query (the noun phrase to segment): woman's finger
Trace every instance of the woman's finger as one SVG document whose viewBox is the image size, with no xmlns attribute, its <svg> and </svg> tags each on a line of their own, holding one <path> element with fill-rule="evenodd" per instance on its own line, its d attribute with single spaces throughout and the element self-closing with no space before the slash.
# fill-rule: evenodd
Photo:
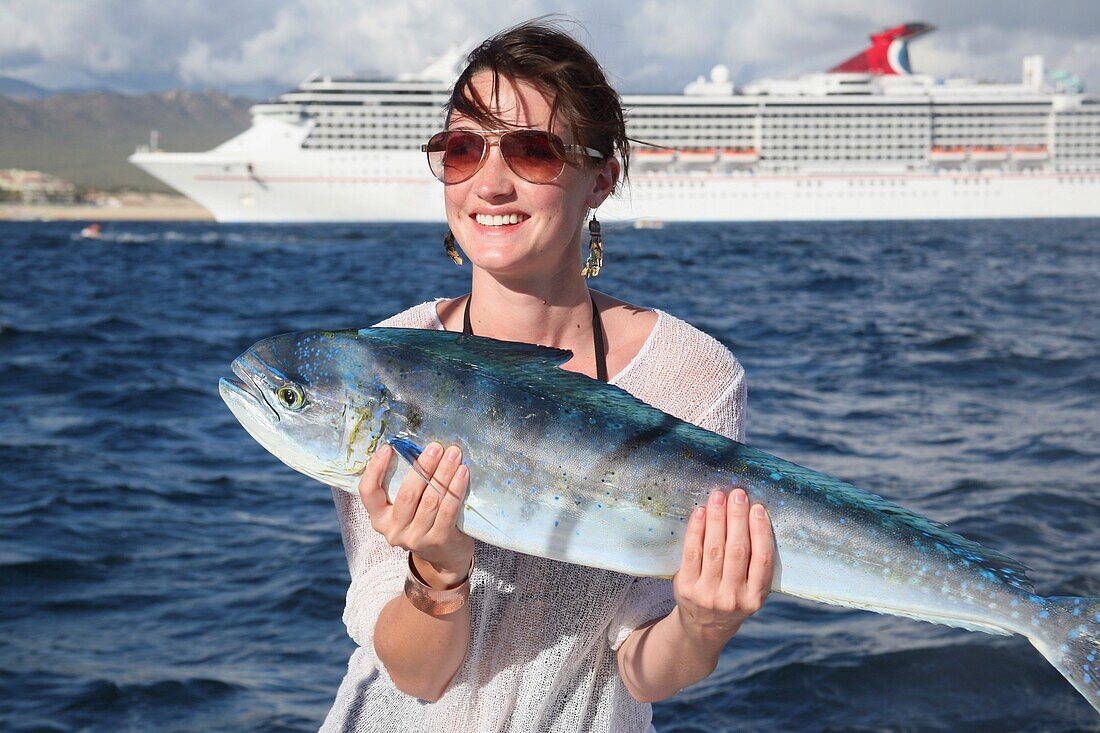
<svg viewBox="0 0 1100 733">
<path fill-rule="evenodd" d="M 751 538 L 748 525 L 749 505 L 746 492 L 740 488 L 736 488 L 731 491 L 727 514 L 728 519 L 726 543 L 724 554 L 724 591 L 728 593 L 738 593 L 745 581 L 752 551 Z"/>
<path fill-rule="evenodd" d="M 698 579 L 700 575 L 703 550 L 703 541 L 705 529 L 705 507 L 699 506 L 694 509 L 689 519 L 684 541 L 684 546 L 680 568 L 676 576 L 677 580 L 688 585 L 693 585 Z"/>
<path fill-rule="evenodd" d="M 454 450 L 453 469 L 443 485 L 447 488 L 447 493 L 442 501 L 435 518 L 435 528 L 448 528 L 454 526 L 460 511 L 465 504 L 465 498 L 469 483 L 469 470 L 462 462 L 461 451 L 455 446 L 447 450 Z"/>
<path fill-rule="evenodd" d="M 775 540 L 770 518 L 764 506 L 759 504 L 753 507 L 749 522 L 752 546 L 752 556 L 748 571 L 746 591 L 752 599 L 761 604 L 769 592 L 773 581 L 776 552 Z"/>
<path fill-rule="evenodd" d="M 404 479 L 393 504 L 392 519 L 397 527 L 406 527 L 410 525 L 414 518 L 427 484 L 421 473 L 429 477 L 433 475 L 440 461 L 443 451 L 439 443 L 432 442 L 425 448 L 416 462 L 420 470 L 411 470 Z"/>
<path fill-rule="evenodd" d="M 723 572 L 724 548 L 726 543 L 727 529 L 726 507 L 727 499 L 726 494 L 720 490 L 715 490 L 710 495 L 706 509 L 706 521 L 701 572 L 701 580 L 717 582 L 721 580 Z"/>
<path fill-rule="evenodd" d="M 393 451 L 389 445 L 383 445 L 376 450 L 369 460 L 365 469 L 360 479 L 358 488 L 362 503 L 372 521 L 372 525 L 376 525 L 379 521 L 382 513 L 389 507 L 388 499 L 382 486 L 382 481 L 391 460 Z"/>
<path fill-rule="evenodd" d="M 445 501 L 449 486 L 460 463 L 460 452 L 457 447 L 451 446 L 445 450 L 434 472 L 431 476 L 432 480 L 423 493 L 413 521 L 412 526 L 424 534 L 430 531 L 436 522 L 436 518 L 441 506 Z"/>
</svg>

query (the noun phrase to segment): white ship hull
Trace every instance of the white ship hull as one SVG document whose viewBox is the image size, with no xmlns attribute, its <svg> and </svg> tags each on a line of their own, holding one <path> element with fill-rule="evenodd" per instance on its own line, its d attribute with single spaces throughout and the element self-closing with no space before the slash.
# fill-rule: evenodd
<svg viewBox="0 0 1100 733">
<path fill-rule="evenodd" d="M 833 173 L 786 175 L 755 173 L 633 173 L 631 185 L 600 208 L 601 220 L 655 219 L 662 221 L 808 221 L 1100 217 L 1100 172 L 1066 173 L 1045 172 Z M 131 161 L 205 207 L 221 222 L 443 222 L 443 186 L 429 174 L 422 154 L 404 151 L 331 153 L 307 151 L 270 161 L 207 153 L 137 153 Z"/>
<path fill-rule="evenodd" d="M 873 48 L 824 73 L 794 80 L 761 80 L 736 91 L 724 66 L 685 86 L 684 93 L 624 96 L 628 136 L 635 141 L 630 186 L 600 208 L 600 219 L 679 221 L 797 221 L 1100 217 L 1100 99 L 1085 96 L 1081 87 L 1045 84 L 1040 58 L 1025 59 L 1021 84 L 987 83 L 910 74 L 904 53 L 882 66 L 882 53 L 931 30 L 927 24 L 909 23 L 872 36 Z M 202 205 L 222 222 L 443 222 L 443 187 L 432 177 L 419 146 L 445 125 L 444 109 L 464 54 L 454 52 L 419 75 L 393 80 L 311 78 L 273 102 L 254 106 L 252 127 L 207 153 L 137 152 L 129 160 Z"/>
</svg>

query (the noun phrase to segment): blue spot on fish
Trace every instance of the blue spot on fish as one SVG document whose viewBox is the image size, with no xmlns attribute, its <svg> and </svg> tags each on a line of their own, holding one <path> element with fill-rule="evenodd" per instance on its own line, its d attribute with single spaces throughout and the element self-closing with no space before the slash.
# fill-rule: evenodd
<svg viewBox="0 0 1100 733">
<path fill-rule="evenodd" d="M 776 472 L 773 472 L 770 477 L 773 480 L 779 480 L 782 478 L 780 473 Z"/>
</svg>

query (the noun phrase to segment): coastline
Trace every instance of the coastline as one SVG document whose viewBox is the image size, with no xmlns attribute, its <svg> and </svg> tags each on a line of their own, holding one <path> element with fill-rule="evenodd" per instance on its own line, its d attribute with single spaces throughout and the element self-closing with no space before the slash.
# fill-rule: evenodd
<svg viewBox="0 0 1100 733">
<path fill-rule="evenodd" d="M 159 193 L 124 193 L 106 198 L 100 203 L 58 204 L 49 203 L 39 204 L 22 204 L 6 203 L 0 204 L 0 221 L 155 221 L 213 221 L 212 215 L 204 208 L 183 196 Z"/>
</svg>

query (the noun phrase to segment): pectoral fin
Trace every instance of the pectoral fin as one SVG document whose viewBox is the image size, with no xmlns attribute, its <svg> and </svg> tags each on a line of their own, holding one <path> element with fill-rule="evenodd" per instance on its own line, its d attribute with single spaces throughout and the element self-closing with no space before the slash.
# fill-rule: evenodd
<svg viewBox="0 0 1100 733">
<path fill-rule="evenodd" d="M 418 465 L 417 461 L 424 450 L 406 436 L 396 436 L 389 439 L 389 443 L 396 453 L 409 463 L 412 470 L 425 481 L 428 486 L 438 493 L 442 500 L 447 494 L 447 489 L 438 485 L 432 477 L 428 476 L 424 470 Z M 508 538 L 508 534 L 492 522 L 467 501 L 464 508 L 479 517 L 503 537 Z"/>
</svg>

